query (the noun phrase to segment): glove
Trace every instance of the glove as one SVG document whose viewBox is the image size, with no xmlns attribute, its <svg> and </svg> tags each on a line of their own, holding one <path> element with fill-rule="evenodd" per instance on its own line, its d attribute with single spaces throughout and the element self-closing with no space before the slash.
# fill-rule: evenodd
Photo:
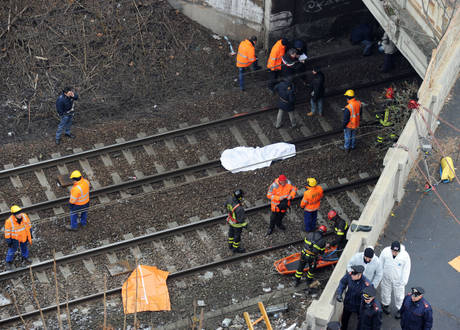
<svg viewBox="0 0 460 330">
<path fill-rule="evenodd" d="M 6 242 L 8 247 L 12 247 L 13 246 L 13 242 L 11 238 L 7 238 L 9 239 L 6 239 Z"/>
<path fill-rule="evenodd" d="M 337 295 L 336 298 L 337 302 L 341 302 L 339 303 L 343 302 L 343 300 L 342 295 Z"/>
<path fill-rule="evenodd" d="M 279 209 L 282 210 L 287 210 L 288 208 L 288 199 L 285 199 L 281 200 L 278 206 Z"/>
</svg>

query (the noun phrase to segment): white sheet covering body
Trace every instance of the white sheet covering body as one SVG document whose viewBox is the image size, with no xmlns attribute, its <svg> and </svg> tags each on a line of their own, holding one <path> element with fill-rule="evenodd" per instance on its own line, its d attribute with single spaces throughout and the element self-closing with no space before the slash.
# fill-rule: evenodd
<svg viewBox="0 0 460 330">
<path fill-rule="evenodd" d="M 225 169 L 234 173 L 253 170 L 265 167 L 270 166 L 273 160 L 287 159 L 296 155 L 295 145 L 282 142 L 264 146 L 266 147 L 239 147 L 224 150 L 220 159 L 222 165 Z"/>
</svg>

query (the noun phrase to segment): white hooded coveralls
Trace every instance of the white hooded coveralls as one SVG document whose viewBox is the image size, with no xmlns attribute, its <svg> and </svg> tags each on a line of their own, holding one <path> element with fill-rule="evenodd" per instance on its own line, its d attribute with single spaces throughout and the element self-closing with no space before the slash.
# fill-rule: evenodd
<svg viewBox="0 0 460 330">
<path fill-rule="evenodd" d="M 403 244 L 401 244 L 399 253 L 394 259 L 393 257 L 391 247 L 385 247 L 380 256 L 380 261 L 382 265 L 383 273 L 383 277 L 381 283 L 382 284 L 381 289 L 382 296 L 381 301 L 382 305 L 390 306 L 391 300 L 391 292 L 393 292 L 395 299 L 395 304 L 397 309 L 400 310 L 405 294 L 405 285 L 407 285 L 410 273 L 411 265 L 410 257 Z"/>
<path fill-rule="evenodd" d="M 379 285 L 383 276 L 382 271 L 381 263 L 378 256 L 374 253 L 373 257 L 369 263 L 365 263 L 364 258 L 364 252 L 358 252 L 351 258 L 347 265 L 347 269 L 350 273 L 352 271 L 351 266 L 358 265 L 362 265 L 365 269 L 363 275 L 371 282 L 376 290 Z"/>
</svg>

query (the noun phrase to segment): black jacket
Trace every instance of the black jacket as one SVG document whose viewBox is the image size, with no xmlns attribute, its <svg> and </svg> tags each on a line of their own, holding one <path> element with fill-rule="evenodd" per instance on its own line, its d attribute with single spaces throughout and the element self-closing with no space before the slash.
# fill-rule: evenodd
<svg viewBox="0 0 460 330">
<path fill-rule="evenodd" d="M 382 310 L 380 302 L 375 298 L 370 304 L 366 304 L 362 299 L 359 314 L 359 319 L 358 330 L 380 330 L 382 323 Z"/>
<path fill-rule="evenodd" d="M 281 82 L 277 84 L 274 88 L 274 90 L 278 93 L 279 97 L 278 106 L 281 109 L 285 111 L 293 111 L 294 109 L 296 98 L 295 93 L 294 86 L 292 82 L 282 81 Z"/>
<path fill-rule="evenodd" d="M 313 91 L 312 92 L 312 99 L 313 101 L 317 101 L 324 96 L 324 80 L 325 82 L 324 74 L 320 71 L 317 72 L 317 73 L 313 75 L 313 79 L 311 83 Z"/>
<path fill-rule="evenodd" d="M 344 309 L 345 309 L 351 312 L 359 312 L 361 303 L 362 290 L 366 287 L 372 285 L 368 279 L 363 275 L 358 281 L 353 281 L 351 275 L 347 272 L 340 281 L 336 294 L 342 296 L 343 292 L 347 289 L 345 296 L 344 303 Z"/>
</svg>

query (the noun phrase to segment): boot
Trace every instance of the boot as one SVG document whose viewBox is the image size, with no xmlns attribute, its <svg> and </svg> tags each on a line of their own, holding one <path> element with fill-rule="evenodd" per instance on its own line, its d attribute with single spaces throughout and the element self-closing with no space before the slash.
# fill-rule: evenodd
<svg viewBox="0 0 460 330">
<path fill-rule="evenodd" d="M 267 232 L 266 235 L 267 236 L 271 235 L 273 232 L 273 228 L 270 227 Z"/>
<path fill-rule="evenodd" d="M 390 310 L 389 305 L 382 305 L 382 309 L 384 313 L 388 315 L 390 314 Z"/>
<path fill-rule="evenodd" d="M 244 253 L 247 251 L 243 248 L 239 247 L 238 248 L 234 248 L 233 251 L 235 253 Z"/>
<path fill-rule="evenodd" d="M 279 224 L 278 227 L 279 228 L 284 231 L 285 229 L 286 231 L 286 227 L 282 224 Z"/>
<path fill-rule="evenodd" d="M 32 264 L 32 260 L 31 262 L 30 258 L 23 258 L 25 257 L 22 258 L 23 262 L 25 262 L 27 264 Z"/>
<path fill-rule="evenodd" d="M 228 246 L 230 250 L 231 250 L 235 249 L 233 247 L 233 243 L 228 243 Z"/>
<path fill-rule="evenodd" d="M 401 314 L 400 310 L 398 310 L 395 315 L 395 319 L 401 319 Z"/>
<path fill-rule="evenodd" d="M 69 225 L 66 225 L 65 228 L 70 231 L 78 231 L 78 228 L 73 228 Z"/>
<path fill-rule="evenodd" d="M 300 277 L 296 277 L 295 283 L 295 287 L 297 287 L 301 282 L 301 278 Z"/>
<path fill-rule="evenodd" d="M 315 114 L 313 112 L 309 112 L 308 114 L 307 112 L 307 116 L 312 116 Z"/>
<path fill-rule="evenodd" d="M 6 265 L 6 270 L 9 271 L 13 270 L 14 268 L 13 264 L 11 263 L 13 262 L 7 262 Z"/>
</svg>

